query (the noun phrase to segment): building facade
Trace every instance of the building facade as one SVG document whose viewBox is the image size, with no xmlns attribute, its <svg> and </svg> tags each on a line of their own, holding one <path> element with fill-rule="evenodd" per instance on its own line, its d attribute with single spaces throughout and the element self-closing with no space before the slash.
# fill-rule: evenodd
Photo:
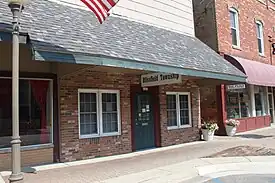
<svg viewBox="0 0 275 183">
<path fill-rule="evenodd" d="M 274 87 L 275 82 L 274 77 L 275 71 L 273 50 L 272 45 L 275 41 L 275 25 L 274 21 L 275 13 L 275 3 L 271 0 L 249 0 L 243 1 L 227 0 L 223 1 L 205 0 L 207 1 L 193 0 L 194 10 L 194 15 L 196 35 L 198 38 L 208 45 L 241 71 L 247 75 L 247 79 L 246 83 L 236 83 L 233 85 L 222 85 L 215 89 L 218 95 L 217 102 L 218 109 L 215 114 L 219 117 L 222 133 L 224 133 L 224 123 L 226 119 L 239 119 L 241 123 L 238 131 L 245 131 L 268 126 L 274 122 Z M 209 108 L 206 103 L 205 110 Z"/>
<path fill-rule="evenodd" d="M 125 153 L 151 148 L 166 146 L 199 140 L 200 136 L 199 132 L 201 123 L 200 96 L 200 88 L 205 85 L 238 82 L 244 82 L 246 76 L 194 36 L 192 1 L 181 2 L 176 0 L 170 3 L 158 0 L 157 7 L 153 12 L 153 1 L 135 1 L 121 0 L 113 13 L 104 24 L 99 25 L 94 15 L 77 1 L 46 1 L 32 0 L 23 11 L 20 52 L 20 91 L 19 95 L 20 103 L 20 133 L 22 141 L 21 153 L 23 166 L 56 162 L 64 162 Z M 0 169 L 7 169 L 10 165 L 11 103 L 11 14 L 6 2 L 0 2 L 0 87 L 6 90 L 1 90 L 0 119 Z M 165 16 L 157 11 L 165 9 Z"/>
</svg>

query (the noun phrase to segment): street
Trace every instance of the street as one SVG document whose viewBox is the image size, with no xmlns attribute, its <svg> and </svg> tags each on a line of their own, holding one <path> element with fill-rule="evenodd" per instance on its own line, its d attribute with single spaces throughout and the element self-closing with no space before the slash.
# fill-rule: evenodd
<svg viewBox="0 0 275 183">
<path fill-rule="evenodd" d="M 210 180 L 203 183 L 275 183 L 275 174 L 273 175 L 235 175 L 223 177 L 217 178 Z"/>
</svg>

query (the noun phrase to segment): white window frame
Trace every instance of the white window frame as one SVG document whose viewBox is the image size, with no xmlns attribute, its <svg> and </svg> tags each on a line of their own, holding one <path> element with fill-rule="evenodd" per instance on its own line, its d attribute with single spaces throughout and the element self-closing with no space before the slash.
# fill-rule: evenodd
<svg viewBox="0 0 275 183">
<path fill-rule="evenodd" d="M 263 23 L 261 21 L 257 20 L 256 23 L 256 33 L 257 39 L 258 51 L 260 55 L 264 56 L 265 49 L 264 46 L 264 38 L 263 27 Z M 258 39 L 262 40 L 261 41 L 262 52 L 259 51 Z M 258 35 L 258 30 L 259 28 L 260 35 Z"/>
<path fill-rule="evenodd" d="M 240 37 L 239 22 L 239 13 L 236 9 L 231 7 L 230 9 L 229 7 L 229 13 L 233 13 L 234 14 L 234 18 L 236 23 L 236 27 L 232 27 L 231 24 L 231 18 L 230 21 L 230 31 L 231 33 L 231 29 L 235 29 L 236 31 L 236 33 L 237 45 L 234 45 L 232 41 L 232 46 L 235 48 L 240 48 Z M 231 40 L 232 38 L 233 34 L 232 36 L 231 34 Z"/>
<path fill-rule="evenodd" d="M 118 90 L 109 90 L 91 89 L 78 89 L 78 116 L 79 134 L 79 138 L 82 139 L 93 138 L 102 137 L 113 136 L 117 136 L 121 135 L 121 122 L 120 103 L 120 91 Z M 81 135 L 80 120 L 80 94 L 82 93 L 94 93 L 96 94 L 97 110 L 97 134 Z M 117 106 L 118 128 L 118 132 L 107 133 L 103 133 L 103 129 L 102 110 L 102 95 L 103 93 L 112 94 L 116 94 L 117 96 Z"/>
<path fill-rule="evenodd" d="M 168 126 L 167 129 L 170 130 L 182 128 L 188 128 L 192 127 L 192 114 L 191 97 L 190 92 L 166 92 L 166 96 L 169 95 L 176 95 L 176 105 L 177 121 L 177 126 Z M 189 116 L 189 124 L 183 125 L 181 125 L 180 116 L 180 102 L 179 97 L 181 95 L 187 95 L 188 97 Z"/>
</svg>

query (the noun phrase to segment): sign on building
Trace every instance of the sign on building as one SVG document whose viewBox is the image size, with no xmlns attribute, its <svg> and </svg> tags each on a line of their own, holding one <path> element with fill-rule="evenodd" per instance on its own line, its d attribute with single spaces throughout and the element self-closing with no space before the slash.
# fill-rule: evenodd
<svg viewBox="0 0 275 183">
<path fill-rule="evenodd" d="M 177 74 L 158 73 L 153 73 L 153 74 L 142 75 L 141 78 L 141 85 L 142 87 L 146 87 L 162 85 L 170 84 L 181 83 L 182 81 L 181 75 Z"/>
<path fill-rule="evenodd" d="M 236 84 L 234 85 L 227 85 L 227 90 L 231 91 L 232 90 L 236 90 L 245 89 L 246 88 L 245 84 Z"/>
</svg>

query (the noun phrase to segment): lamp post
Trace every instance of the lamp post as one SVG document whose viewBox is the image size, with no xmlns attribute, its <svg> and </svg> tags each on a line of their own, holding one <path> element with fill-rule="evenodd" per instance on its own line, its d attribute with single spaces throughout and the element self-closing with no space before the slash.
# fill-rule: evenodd
<svg viewBox="0 0 275 183">
<path fill-rule="evenodd" d="M 20 146 L 21 142 L 19 134 L 19 33 L 20 25 L 19 27 L 20 21 L 19 23 L 20 16 L 25 4 L 28 3 L 24 0 L 9 0 L 9 7 L 11 10 L 13 16 L 12 25 L 13 23 L 12 38 L 12 138 L 11 142 L 12 148 L 12 173 L 8 180 L 11 182 L 17 182 L 23 180 L 23 175 L 21 171 L 21 157 L 20 150 L 21 150 Z"/>
</svg>

